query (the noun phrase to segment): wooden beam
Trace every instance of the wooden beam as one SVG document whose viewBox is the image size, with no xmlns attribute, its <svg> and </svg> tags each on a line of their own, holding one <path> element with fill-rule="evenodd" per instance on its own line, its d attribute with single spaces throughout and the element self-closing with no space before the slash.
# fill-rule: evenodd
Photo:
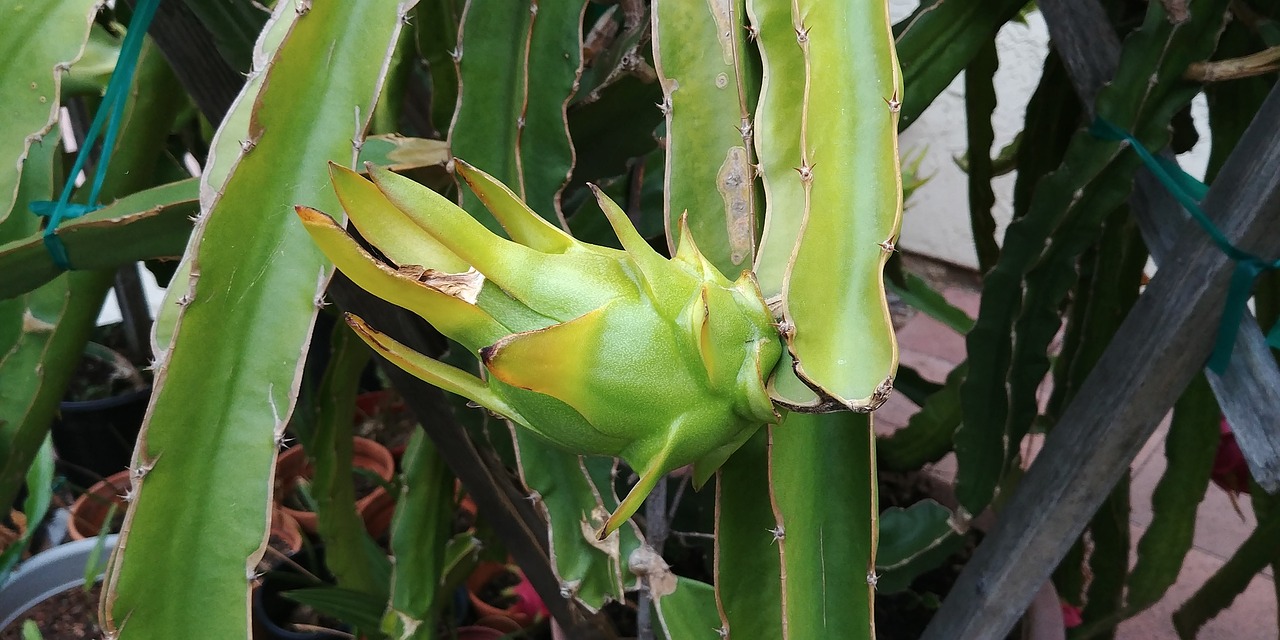
<svg viewBox="0 0 1280 640">
<path fill-rule="evenodd" d="M 1190 380 L 1203 367 L 1215 340 L 1234 263 L 1187 220 L 1169 256 L 1131 311 L 1008 502 L 992 532 L 979 547 L 925 633 L 924 640 L 977 640 L 1005 637 L 1052 572 Z M 1280 253 L 1280 163 L 1280 90 L 1278 86 L 1268 97 L 1211 188 L 1204 204 L 1229 239 L 1245 250 L 1268 258 Z"/>
<path fill-rule="evenodd" d="M 1207 377 L 1224 415 L 1231 426 L 1254 479 L 1269 493 L 1280 491 L 1280 430 L 1273 428 L 1275 417 L 1280 415 L 1280 370 L 1253 315 L 1247 311 L 1241 319 L 1229 367 L 1220 375 L 1206 369 Z M 1039 6 L 1045 18 L 1054 48 L 1060 53 L 1072 83 L 1091 117 L 1097 93 L 1114 75 L 1119 61 L 1121 45 L 1100 4 L 1092 0 L 1042 0 Z M 1203 235 L 1199 228 L 1186 229 L 1179 222 L 1190 217 L 1152 174 L 1144 168 L 1140 170 L 1130 203 L 1132 212 L 1155 262 L 1161 265 L 1171 257 L 1180 230 Z M 1166 148 L 1162 154 L 1167 159 L 1177 162 Z"/>
</svg>

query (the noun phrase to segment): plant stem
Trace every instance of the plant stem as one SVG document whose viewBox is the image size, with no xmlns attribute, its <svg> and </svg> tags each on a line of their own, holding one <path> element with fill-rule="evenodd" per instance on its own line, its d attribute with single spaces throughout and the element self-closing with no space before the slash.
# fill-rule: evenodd
<svg viewBox="0 0 1280 640">
<path fill-rule="evenodd" d="M 660 555 L 670 532 L 670 524 L 667 509 L 667 476 L 659 480 L 645 501 L 645 519 L 646 543 Z M 638 599 L 637 636 L 638 640 L 653 640 L 652 613 L 650 587 L 646 578 L 645 586 L 640 592 Z"/>
</svg>

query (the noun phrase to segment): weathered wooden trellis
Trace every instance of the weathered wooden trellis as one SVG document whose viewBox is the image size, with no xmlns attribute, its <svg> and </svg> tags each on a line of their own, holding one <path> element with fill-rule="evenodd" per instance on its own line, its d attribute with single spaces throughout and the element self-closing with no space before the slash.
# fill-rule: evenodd
<svg viewBox="0 0 1280 640">
<path fill-rule="evenodd" d="M 1208 358 L 1218 331 L 1233 263 L 1185 213 L 1164 187 L 1145 169 L 1138 178 L 1130 206 L 1160 270 L 1123 324 L 1003 510 L 997 526 L 983 542 L 924 636 L 929 640 L 999 638 L 1011 629 L 1037 592 L 1184 389 Z M 1280 88 L 1272 91 L 1211 188 L 1203 208 L 1235 244 L 1260 256 L 1280 255 L 1280 106 Z M 1280 413 L 1280 371 L 1255 320 L 1246 312 L 1236 337 L 1232 359 L 1223 374 L 1206 373 L 1257 482 L 1270 492 L 1280 489 L 1280 432 L 1274 420 Z M 1098 90 L 1114 76 L 1121 46 L 1097 0 L 1042 0 L 1039 4 L 1074 86 L 1090 113 Z"/>
</svg>

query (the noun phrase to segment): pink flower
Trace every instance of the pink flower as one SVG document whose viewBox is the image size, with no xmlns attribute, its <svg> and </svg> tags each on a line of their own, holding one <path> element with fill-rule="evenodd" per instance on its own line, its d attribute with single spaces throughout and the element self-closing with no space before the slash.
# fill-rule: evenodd
<svg viewBox="0 0 1280 640">
<path fill-rule="evenodd" d="M 1244 458 L 1227 421 L 1224 417 L 1220 423 L 1220 439 L 1211 474 L 1212 481 L 1233 497 L 1239 494 L 1248 492 L 1251 475 L 1246 462 Z"/>
<path fill-rule="evenodd" d="M 1065 601 L 1061 603 L 1061 607 L 1064 623 L 1064 627 L 1068 629 L 1076 627 L 1083 623 L 1081 609 Z"/>
<path fill-rule="evenodd" d="M 515 611 L 525 614 L 535 622 L 539 621 L 548 617 L 550 613 L 540 596 L 527 579 L 520 573 L 520 581 L 514 586 L 507 590 L 507 595 L 514 596 L 517 601 L 511 606 Z"/>
</svg>

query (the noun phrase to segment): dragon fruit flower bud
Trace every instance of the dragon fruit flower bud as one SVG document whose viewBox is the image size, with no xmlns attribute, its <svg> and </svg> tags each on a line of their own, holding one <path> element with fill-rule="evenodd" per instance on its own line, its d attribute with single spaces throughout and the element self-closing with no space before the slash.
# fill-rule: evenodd
<svg viewBox="0 0 1280 640">
<path fill-rule="evenodd" d="M 483 172 L 457 160 L 458 171 L 506 231 L 508 239 L 495 234 L 443 196 L 394 173 L 370 167 L 372 182 L 345 168 L 330 165 L 334 188 L 350 221 L 386 260 L 366 252 L 328 215 L 300 206 L 296 211 L 319 247 L 351 280 L 374 295 L 414 312 L 479 357 L 489 375 L 485 380 L 415 352 L 349 314 L 348 322 L 373 349 L 420 379 L 467 398 L 572 453 L 621 457 L 639 473 L 641 478 L 598 534 L 603 539 L 636 511 L 659 478 L 671 470 L 693 463 L 698 487 L 760 426 L 778 420 L 764 383 L 783 352 L 777 327 L 750 271 L 730 282 L 699 252 L 682 220 L 680 250 L 672 260 L 659 255 L 638 233 L 622 210 L 598 190 L 594 192 L 624 250 L 582 243 L 529 210 L 511 191 Z"/>
</svg>

